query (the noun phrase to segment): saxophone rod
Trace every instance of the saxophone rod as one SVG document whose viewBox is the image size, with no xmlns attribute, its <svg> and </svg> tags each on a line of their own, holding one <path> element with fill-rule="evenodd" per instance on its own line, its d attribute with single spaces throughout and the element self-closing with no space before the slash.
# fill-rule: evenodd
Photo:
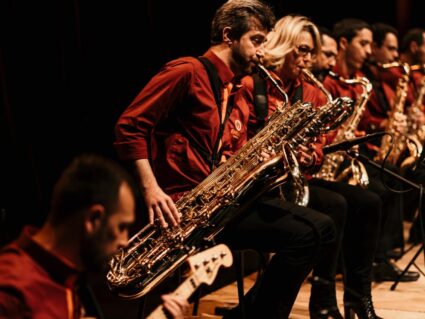
<svg viewBox="0 0 425 319">
<path fill-rule="evenodd" d="M 280 86 L 277 82 L 271 75 L 269 71 L 260 63 L 257 62 L 256 65 L 261 74 L 269 79 L 273 85 L 279 92 L 285 100 L 285 105 L 287 105 L 289 101 L 289 99 L 286 93 Z"/>
</svg>

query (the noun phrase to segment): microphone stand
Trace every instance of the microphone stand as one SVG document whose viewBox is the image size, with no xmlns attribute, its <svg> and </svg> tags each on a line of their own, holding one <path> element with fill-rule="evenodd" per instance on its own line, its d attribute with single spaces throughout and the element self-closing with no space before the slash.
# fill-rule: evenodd
<svg viewBox="0 0 425 319">
<path fill-rule="evenodd" d="M 418 190 L 420 195 L 420 206 L 422 206 L 422 201 L 423 187 L 421 184 L 417 184 L 390 170 L 370 159 L 366 156 L 356 151 L 350 149 L 345 152 L 353 158 L 357 159 L 364 163 L 374 167 L 380 170 L 406 184 Z M 420 248 L 402 272 L 398 276 L 394 282 L 390 289 L 393 291 L 409 268 L 414 264 L 421 274 L 425 276 L 425 275 L 418 267 L 415 263 L 415 261 L 422 251 L 424 251 L 425 245 L 425 237 L 423 232 L 423 228 L 421 215 L 421 207 L 419 207 L 419 214 L 421 230 L 422 240 L 422 244 Z"/>
</svg>

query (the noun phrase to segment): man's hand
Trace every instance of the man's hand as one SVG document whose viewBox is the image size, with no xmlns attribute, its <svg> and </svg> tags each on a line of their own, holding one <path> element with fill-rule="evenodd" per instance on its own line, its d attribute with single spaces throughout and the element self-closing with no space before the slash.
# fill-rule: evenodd
<svg viewBox="0 0 425 319">
<path fill-rule="evenodd" d="M 162 227 L 168 227 L 168 223 L 171 223 L 174 227 L 180 223 L 180 214 L 177 209 L 172 199 L 166 194 L 162 190 L 158 185 L 153 185 L 146 188 L 144 187 L 142 190 L 143 197 L 146 205 L 148 209 L 149 217 L 149 221 L 152 225 L 157 219 Z"/>
<path fill-rule="evenodd" d="M 188 312 L 189 306 L 189 302 L 188 304 L 187 300 L 180 296 L 171 294 L 166 294 L 161 296 L 163 303 L 164 308 L 171 314 L 173 319 L 183 319 L 186 312 Z"/>
<path fill-rule="evenodd" d="M 149 163 L 148 159 L 140 159 L 135 161 L 135 165 L 139 178 L 141 192 L 148 210 L 149 217 L 149 221 L 152 225 L 156 219 L 162 227 L 168 227 L 168 222 L 175 226 L 180 222 L 181 215 L 178 211 L 172 199 L 166 194 L 162 190 L 157 183 Z"/>
<path fill-rule="evenodd" d="M 306 168 L 310 167 L 314 164 L 315 160 L 314 151 L 314 144 L 313 144 L 309 146 L 311 147 L 310 148 L 303 145 L 299 145 L 297 149 L 297 157 L 298 161 L 301 166 Z"/>
</svg>

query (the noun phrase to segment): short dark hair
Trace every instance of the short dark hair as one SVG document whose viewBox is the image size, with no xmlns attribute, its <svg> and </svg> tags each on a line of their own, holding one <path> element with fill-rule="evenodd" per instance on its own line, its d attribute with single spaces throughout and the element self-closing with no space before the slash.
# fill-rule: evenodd
<svg viewBox="0 0 425 319">
<path fill-rule="evenodd" d="M 393 27 L 387 24 L 383 23 L 376 23 L 372 25 L 373 39 L 373 41 L 380 47 L 382 46 L 386 36 L 389 33 L 391 33 L 398 37 L 398 31 Z"/>
<path fill-rule="evenodd" d="M 371 30 L 372 32 L 372 28 L 370 24 L 363 20 L 351 18 L 341 20 L 333 25 L 333 33 L 337 42 L 343 37 L 344 37 L 350 42 L 357 35 L 360 30 L 365 28 Z"/>
<path fill-rule="evenodd" d="M 329 29 L 323 26 L 318 26 L 319 33 L 320 33 L 322 45 L 323 43 L 323 36 L 326 35 L 334 39 L 335 39 L 335 37 L 332 31 Z"/>
<path fill-rule="evenodd" d="M 258 20 L 262 27 L 269 31 L 272 29 L 275 23 L 275 17 L 273 11 L 268 5 L 256 0 L 229 0 L 220 7 L 216 12 L 212 22 L 210 41 L 212 45 L 218 44 L 222 43 L 222 32 L 225 27 L 230 27 L 232 31 L 231 32 L 232 39 L 238 39 L 245 33 L 249 31 L 253 22 L 253 18 Z"/>
<path fill-rule="evenodd" d="M 419 46 L 423 44 L 423 34 L 425 30 L 421 28 L 413 28 L 408 31 L 403 38 L 401 44 L 401 51 L 404 52 L 408 51 L 409 47 L 412 42 L 416 42 Z"/>
<path fill-rule="evenodd" d="M 123 168 L 113 161 L 95 154 L 84 154 L 75 158 L 71 163 L 64 171 L 54 187 L 51 203 L 51 209 L 49 217 L 49 221 L 53 224 L 57 225 L 62 223 L 67 220 L 72 215 L 94 204 L 100 204 L 104 206 L 107 215 L 116 209 L 118 202 L 120 188 L 123 183 L 127 183 L 134 193 L 134 185 L 129 174 Z"/>
</svg>

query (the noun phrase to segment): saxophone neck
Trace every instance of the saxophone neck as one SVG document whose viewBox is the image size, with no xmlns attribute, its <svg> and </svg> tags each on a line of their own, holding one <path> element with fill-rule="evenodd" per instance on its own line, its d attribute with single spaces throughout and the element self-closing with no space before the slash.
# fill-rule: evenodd
<svg viewBox="0 0 425 319">
<path fill-rule="evenodd" d="M 285 105 L 288 105 L 289 101 L 288 95 L 286 93 L 278 83 L 273 77 L 270 73 L 265 66 L 258 62 L 257 61 L 256 65 L 260 75 L 265 79 L 268 79 L 271 83 L 274 86 L 284 99 Z"/>
<path fill-rule="evenodd" d="M 393 61 L 395 62 L 385 63 L 377 63 L 378 67 L 379 67 L 382 69 L 388 69 L 397 67 L 402 69 L 404 77 L 409 77 L 411 71 L 419 68 L 417 67 L 419 66 L 412 66 L 412 67 L 407 63 L 406 63 L 399 61 Z"/>
<path fill-rule="evenodd" d="M 302 68 L 302 73 L 315 85 L 323 92 L 326 97 L 328 101 L 328 103 L 331 103 L 333 100 L 333 98 L 329 91 L 325 89 L 325 88 L 321 82 L 315 77 L 311 71 L 305 68 L 303 70 Z"/>
</svg>

